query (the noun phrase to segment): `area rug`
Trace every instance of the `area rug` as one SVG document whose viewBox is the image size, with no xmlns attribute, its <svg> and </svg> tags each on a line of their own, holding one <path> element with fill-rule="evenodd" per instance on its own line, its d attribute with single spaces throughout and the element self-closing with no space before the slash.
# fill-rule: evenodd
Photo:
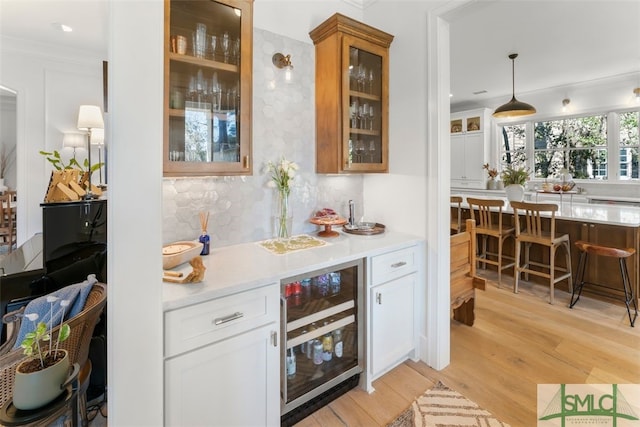
<svg viewBox="0 0 640 427">
<path fill-rule="evenodd" d="M 416 399 L 409 408 L 405 411 L 388 426 L 397 427 L 467 427 L 471 426 L 484 427 L 509 427 L 509 425 L 496 419 L 491 413 L 481 408 L 475 403 L 449 388 L 439 381 L 435 386 Z"/>
</svg>

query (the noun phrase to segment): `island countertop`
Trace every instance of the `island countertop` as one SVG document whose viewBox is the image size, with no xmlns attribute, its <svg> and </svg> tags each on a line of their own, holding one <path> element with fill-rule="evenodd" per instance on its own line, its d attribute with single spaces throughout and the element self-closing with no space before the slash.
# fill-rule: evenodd
<svg viewBox="0 0 640 427">
<path fill-rule="evenodd" d="M 555 215 L 557 219 L 588 222 L 631 227 L 640 227 L 640 208 L 634 206 L 606 204 L 596 204 L 572 202 L 565 198 L 564 200 L 553 201 L 547 200 L 538 203 L 555 203 L 559 208 Z M 502 212 L 513 213 L 512 209 L 507 201 L 506 197 L 490 197 L 493 199 L 504 199 L 505 205 Z M 455 193 L 463 197 L 463 208 L 469 209 L 466 199 L 468 196 L 482 199 L 487 197 Z"/>
<path fill-rule="evenodd" d="M 425 242 L 421 237 L 386 230 L 383 234 L 367 236 L 351 235 L 340 232 L 339 237 L 325 238 L 316 237 L 326 242 L 325 246 L 300 250 L 282 255 L 271 253 L 257 242 L 253 242 L 211 249 L 210 254 L 202 257 L 206 270 L 204 282 L 183 284 L 163 283 L 163 310 L 168 311 L 212 299 L 256 288 L 279 281 L 284 278 L 361 258 L 372 256 L 415 244 Z M 191 270 L 191 266 L 187 263 L 173 269 L 188 274 Z"/>
</svg>

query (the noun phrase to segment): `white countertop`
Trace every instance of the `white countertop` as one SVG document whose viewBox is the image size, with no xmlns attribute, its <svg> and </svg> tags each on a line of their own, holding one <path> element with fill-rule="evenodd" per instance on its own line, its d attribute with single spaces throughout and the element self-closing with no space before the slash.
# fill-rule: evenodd
<svg viewBox="0 0 640 427">
<path fill-rule="evenodd" d="M 566 198 L 562 202 L 545 200 L 544 203 L 554 203 L 560 207 L 556 214 L 556 218 L 559 219 L 614 225 L 633 227 L 640 227 L 640 207 L 629 206 L 625 205 L 599 204 L 595 204 L 572 202 Z M 504 212 L 511 213 L 512 211 L 506 197 L 489 197 L 493 199 L 503 199 L 505 202 Z M 463 207 L 468 209 L 468 205 L 466 201 L 467 194 L 453 193 L 452 191 L 452 195 L 461 195 L 463 198 Z M 474 195 L 471 197 L 483 198 Z"/>
<path fill-rule="evenodd" d="M 599 195 L 601 196 L 595 195 L 588 195 L 585 197 L 589 200 L 596 200 L 608 202 L 621 202 L 640 203 L 640 198 L 636 197 L 625 197 L 615 196 Z"/>
<path fill-rule="evenodd" d="M 163 310 L 167 311 L 277 282 L 284 278 L 327 267 L 356 259 L 375 255 L 425 241 L 419 237 L 387 230 L 383 234 L 368 236 L 351 235 L 340 232 L 339 237 L 323 238 L 328 244 L 321 247 L 301 250 L 283 255 L 276 255 L 254 242 L 212 249 L 209 255 L 202 257 L 206 268 L 205 279 L 202 283 L 188 284 L 176 284 L 163 282 Z M 176 268 L 177 271 L 190 272 L 192 267 L 187 263 Z"/>
</svg>

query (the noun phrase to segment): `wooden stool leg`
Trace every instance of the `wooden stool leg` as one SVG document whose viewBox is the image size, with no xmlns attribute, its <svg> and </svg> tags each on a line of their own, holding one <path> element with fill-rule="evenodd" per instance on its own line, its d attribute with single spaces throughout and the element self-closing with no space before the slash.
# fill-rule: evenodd
<svg viewBox="0 0 640 427">
<path fill-rule="evenodd" d="M 498 265 L 498 287 L 501 287 L 502 266 L 502 255 L 503 241 L 501 236 L 499 236 L 498 239 L 498 261 L 497 259 Z"/>
<path fill-rule="evenodd" d="M 633 290 L 630 285 L 630 281 L 626 264 L 624 257 L 619 259 L 621 275 L 622 275 L 623 283 L 625 298 L 625 303 L 629 318 L 630 322 L 630 326 L 633 327 L 638 314 L 637 310 L 637 306 Z M 634 316 L 632 317 L 630 306 L 630 302 L 632 302 L 634 307 Z"/>
<path fill-rule="evenodd" d="M 578 268 L 576 277 L 572 292 L 571 302 L 569 307 L 572 308 L 578 301 L 580 297 L 584 284 L 584 274 L 586 266 L 586 262 L 588 254 L 585 252 L 581 252 L 579 260 Z"/>
<path fill-rule="evenodd" d="M 521 244 L 522 242 L 516 240 L 515 247 L 515 251 L 514 256 L 515 258 L 514 263 L 515 261 L 514 270 L 514 290 L 513 288 L 514 293 L 518 293 L 518 283 L 520 275 L 520 258 Z"/>
<path fill-rule="evenodd" d="M 555 276 L 555 262 L 556 246 L 552 245 L 550 248 L 550 273 L 549 271 L 550 279 L 550 296 L 549 303 L 554 305 L 554 298 Z"/>
<path fill-rule="evenodd" d="M 565 249 L 566 255 L 566 263 L 569 276 L 567 281 L 569 290 L 571 292 L 573 292 L 572 272 L 571 257 L 570 246 L 569 242 L 564 242 Z"/>
</svg>

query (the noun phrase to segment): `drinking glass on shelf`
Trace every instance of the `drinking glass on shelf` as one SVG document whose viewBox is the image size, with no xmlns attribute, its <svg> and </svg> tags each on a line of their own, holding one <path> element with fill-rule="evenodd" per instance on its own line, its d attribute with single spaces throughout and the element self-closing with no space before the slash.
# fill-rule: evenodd
<svg viewBox="0 0 640 427">
<path fill-rule="evenodd" d="M 368 121 L 369 117 L 369 106 L 366 102 L 363 106 L 361 114 L 361 129 L 369 129 L 369 125 Z"/>
<path fill-rule="evenodd" d="M 369 70 L 368 81 L 369 90 L 368 90 L 370 94 L 373 94 L 374 92 L 374 72 L 373 70 Z"/>
<path fill-rule="evenodd" d="M 205 56 L 206 48 L 206 30 L 207 28 L 205 24 L 201 23 L 196 23 L 196 30 L 192 33 L 193 41 L 193 53 L 195 57 L 203 58 Z"/>
<path fill-rule="evenodd" d="M 357 116 L 358 110 L 358 106 L 357 101 L 353 101 L 351 105 L 350 110 L 351 128 L 357 128 L 358 122 Z"/>
<path fill-rule="evenodd" d="M 366 76 L 367 72 L 365 67 L 359 64 L 358 69 L 358 73 L 357 77 L 358 81 L 358 90 L 362 92 L 366 91 L 365 90 L 365 86 Z"/>
<path fill-rule="evenodd" d="M 227 63 L 229 62 L 230 47 L 230 40 L 228 32 L 224 32 L 223 36 L 222 37 L 222 46 L 224 58 L 224 62 Z"/>
<path fill-rule="evenodd" d="M 368 130 L 374 130 L 374 109 L 373 105 L 370 105 L 368 110 L 369 124 Z"/>
<path fill-rule="evenodd" d="M 211 59 L 215 60 L 216 58 L 216 53 L 218 37 L 216 35 L 212 35 L 210 38 L 209 43 L 209 50 L 211 57 Z"/>
<path fill-rule="evenodd" d="M 359 163 L 363 163 L 365 151 L 365 145 L 363 141 L 361 140 L 357 140 L 355 148 L 356 156 Z"/>
<path fill-rule="evenodd" d="M 363 106 L 359 104 L 358 109 L 357 118 L 358 128 L 363 129 L 364 127 L 364 123 L 365 119 Z"/>
<path fill-rule="evenodd" d="M 376 149 L 375 140 L 371 139 L 369 142 L 368 148 L 368 152 L 371 160 L 369 161 L 372 163 L 374 162 L 374 158 Z"/>
</svg>

